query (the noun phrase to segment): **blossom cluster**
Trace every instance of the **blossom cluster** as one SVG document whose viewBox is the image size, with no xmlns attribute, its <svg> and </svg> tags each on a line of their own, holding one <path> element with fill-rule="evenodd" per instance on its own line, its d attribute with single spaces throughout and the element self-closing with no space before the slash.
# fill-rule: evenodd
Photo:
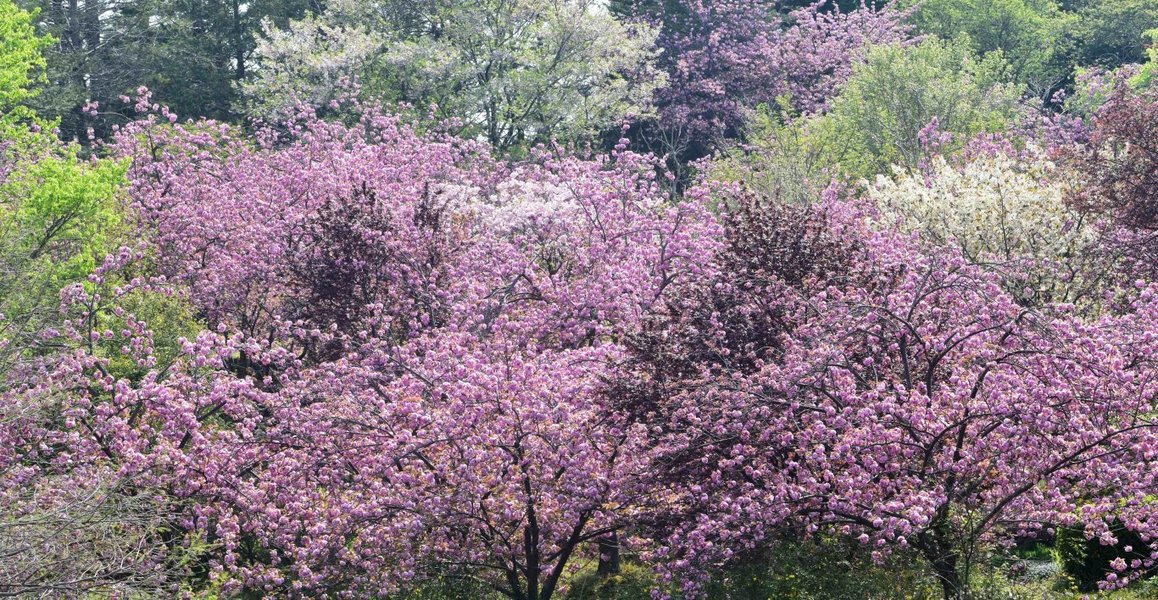
<svg viewBox="0 0 1158 600">
<path fill-rule="evenodd" d="M 538 147 L 524 162 L 496 162 L 482 145 L 415 129 L 399 118 L 366 107 L 350 122 L 326 122 L 310 112 L 252 135 L 214 122 L 175 124 L 162 113 L 122 128 L 110 150 L 131 161 L 129 198 L 141 243 L 111 255 L 87 280 L 64 288 L 56 350 L 28 363 L 1 406 L 30 409 L 0 423 L 5 508 L 29 507 L 18 486 L 43 474 L 128 481 L 166 508 L 166 528 L 206 565 L 208 583 L 223 593 L 352 597 L 393 593 L 428 579 L 472 578 L 515 597 L 545 600 L 557 594 L 582 556 L 598 560 L 600 547 L 627 547 L 695 596 L 709 571 L 789 530 L 847 536 L 881 557 L 901 550 L 923 556 L 951 596 L 964 588 L 961 563 L 975 547 L 1074 525 L 1111 544 L 1119 522 L 1150 545 L 1158 535 L 1156 390 L 1158 286 L 1143 278 L 1116 293 L 1112 311 L 1079 312 L 1062 291 L 1028 298 L 1010 283 L 1021 274 L 1050 280 L 1079 245 L 1105 243 L 1070 218 L 1050 162 L 1041 156 L 980 153 L 959 164 L 937 159 L 926 174 L 882 181 L 863 198 L 835 185 L 815 204 L 791 204 L 738 183 L 702 182 L 675 198 L 660 162 L 620 143 L 610 155 L 589 159 Z M 203 326 L 165 352 L 154 321 L 133 306 L 142 293 L 184 302 Z M 1150 547 L 1139 547 L 1105 585 L 1123 585 L 1156 563 Z"/>
</svg>

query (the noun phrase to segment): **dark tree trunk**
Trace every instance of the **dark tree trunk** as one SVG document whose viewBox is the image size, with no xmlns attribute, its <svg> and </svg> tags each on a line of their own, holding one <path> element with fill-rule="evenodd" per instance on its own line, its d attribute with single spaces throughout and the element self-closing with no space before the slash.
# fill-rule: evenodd
<svg viewBox="0 0 1158 600">
<path fill-rule="evenodd" d="M 945 600 L 956 600 L 960 598 L 963 591 L 959 574 L 957 568 L 957 558 L 955 554 L 948 554 L 940 560 L 933 563 L 933 567 L 936 574 L 941 583 Z"/>
<path fill-rule="evenodd" d="M 65 21 L 64 6 L 63 0 L 51 0 L 48 13 L 50 21 L 54 27 L 61 27 Z"/>
<path fill-rule="evenodd" d="M 944 600 L 957 600 L 963 597 L 964 588 L 958 568 L 959 557 L 942 528 L 937 527 L 930 531 L 920 534 L 918 546 L 924 556 L 929 563 L 942 586 Z"/>
<path fill-rule="evenodd" d="M 598 576 L 609 576 L 619 574 L 621 570 L 620 546 L 616 532 L 597 540 L 599 555 L 597 571 Z"/>
<path fill-rule="evenodd" d="M 79 0 L 69 0 L 60 39 L 60 44 L 64 53 L 77 57 L 83 56 L 86 51 L 85 44 L 85 28 L 84 15 L 88 7 L 80 5 Z M 80 142 L 84 142 L 85 115 L 80 105 L 72 108 L 60 124 L 62 137 Z M 90 80 L 88 76 L 89 65 L 87 60 L 78 58 L 75 64 L 70 65 L 71 72 L 67 74 L 68 82 L 87 98 Z"/>
<path fill-rule="evenodd" d="M 66 33 L 62 36 L 62 40 L 67 40 L 70 49 L 75 50 L 79 50 L 82 44 L 81 35 L 81 12 L 78 0 L 69 0 L 68 9 L 66 20 L 67 20 Z"/>
<path fill-rule="evenodd" d="M 100 20 L 101 16 L 104 11 L 103 3 L 98 0 L 86 0 L 83 18 L 83 32 L 86 49 L 90 54 L 94 54 L 99 50 L 101 42 Z"/>
<path fill-rule="evenodd" d="M 240 10 L 241 0 L 232 0 L 233 38 L 233 46 L 235 62 L 235 80 L 240 81 L 246 77 L 246 49 L 244 41 L 244 27 Z"/>
</svg>

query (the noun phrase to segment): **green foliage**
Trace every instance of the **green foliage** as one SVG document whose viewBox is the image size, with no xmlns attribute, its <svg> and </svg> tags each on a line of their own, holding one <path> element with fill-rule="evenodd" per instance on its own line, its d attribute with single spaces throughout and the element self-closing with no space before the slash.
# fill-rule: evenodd
<svg viewBox="0 0 1158 600">
<path fill-rule="evenodd" d="M 56 280 L 78 278 L 91 271 L 109 249 L 121 217 L 114 201 L 124 181 L 127 166 L 125 162 L 103 161 L 91 162 L 79 160 L 73 153 L 46 157 L 13 174 L 8 183 L 0 189 L 0 193 L 18 207 L 0 218 L 11 221 L 11 227 L 20 233 L 9 247 L 27 254 L 33 260 L 46 256 L 53 265 L 40 271 Z"/>
<path fill-rule="evenodd" d="M 1158 27 L 1158 0 L 1095 0 L 1078 10 L 1078 18 L 1069 29 L 1069 36 L 1074 47 L 1071 62 L 1083 66 L 1099 66 L 1112 69 L 1122 65 L 1143 62 L 1146 58 L 1145 32 Z"/>
<path fill-rule="evenodd" d="M 824 537 L 811 540 L 781 540 L 761 555 L 728 570 L 713 581 L 707 592 L 707 597 L 725 600 L 761 600 L 771 598 L 787 600 L 830 600 L 899 599 L 921 600 L 938 597 L 940 590 L 911 557 L 900 554 L 889 558 L 882 564 L 874 564 L 869 553 L 855 542 Z"/>
<path fill-rule="evenodd" d="M 864 63 L 855 68 L 853 76 L 835 100 L 830 114 L 809 125 L 812 143 L 820 145 L 830 164 L 837 164 L 850 176 L 864 178 L 886 172 L 895 164 L 912 172 L 931 154 L 921 139 L 921 133 L 935 121 L 937 131 L 952 134 L 955 146 L 980 133 L 1000 130 L 1016 119 L 1022 109 L 1020 102 L 1021 88 L 1009 82 L 1008 66 L 997 51 L 979 59 L 972 52 L 968 40 L 960 39 L 951 42 L 929 39 L 913 47 L 882 46 L 870 50 Z"/>
<path fill-rule="evenodd" d="M 952 39 L 962 34 L 967 37 L 975 51 L 982 55 L 999 51 L 1008 63 L 1015 78 L 1041 96 L 1067 77 L 1068 68 L 1061 53 L 1063 39 L 1067 29 L 1075 19 L 1073 15 L 1064 12 L 1054 0 L 924 0 L 920 2 L 913 2 L 918 8 L 913 17 L 919 32 L 938 35 L 943 39 Z"/>
<path fill-rule="evenodd" d="M 0 0 L 0 111 L 7 112 L 33 95 L 30 89 L 31 85 L 40 78 L 38 73 L 46 65 L 41 51 L 51 43 L 50 39 L 37 35 L 32 24 L 33 14 L 20 9 L 10 0 Z"/>
<path fill-rule="evenodd" d="M 54 152 L 17 166 L 0 185 L 0 233 L 6 258 L 24 263 L 29 271 L 44 279 L 44 283 L 55 286 L 85 276 L 110 249 L 119 231 L 121 216 L 116 200 L 120 189 L 125 183 L 126 163 L 115 161 L 86 161 L 76 157 L 76 148 L 61 148 Z M 18 285 L 25 290 L 29 287 L 26 280 Z"/>
<path fill-rule="evenodd" d="M 58 319 L 59 290 L 70 283 L 83 280 L 107 253 L 120 242 L 122 234 L 122 215 L 118 201 L 119 191 L 124 184 L 126 166 L 123 162 L 79 160 L 74 149 L 59 148 L 53 152 L 17 165 L 6 181 L 0 181 L 0 313 L 5 316 L 3 332 L 5 355 L 0 357 L 0 372 L 5 369 L 9 360 L 38 346 L 36 335 L 42 328 L 49 327 Z M 45 136 L 31 136 L 39 145 L 43 145 Z"/>
<path fill-rule="evenodd" d="M 827 157 L 822 149 L 808 133 L 805 120 L 796 119 L 786 120 L 781 116 L 790 112 L 788 107 L 782 105 L 778 110 L 761 105 L 746 131 L 747 143 L 740 147 L 734 147 L 707 165 L 707 178 L 728 183 L 742 183 L 757 193 L 795 204 L 809 204 L 819 200 L 821 193 L 831 180 L 830 170 L 824 161 Z"/>
<path fill-rule="evenodd" d="M 622 18 L 653 18 L 658 15 L 673 15 L 677 17 L 682 17 L 687 15 L 686 5 L 679 0 L 609 0 L 608 9 L 612 14 Z"/>
<path fill-rule="evenodd" d="M 504 597 L 480 583 L 469 579 L 449 578 L 449 577 L 426 582 L 415 588 L 405 593 L 390 597 L 389 600 L 500 600 Z"/>
<path fill-rule="evenodd" d="M 126 316 L 103 315 L 100 326 L 116 331 L 124 329 L 124 320 L 129 317 L 149 324 L 158 365 L 141 365 L 128 353 L 122 351 L 121 342 L 117 340 L 106 340 L 102 342 L 101 354 L 111 359 L 107 370 L 117 378 L 125 378 L 136 381 L 147 374 L 150 369 L 164 369 L 175 360 L 181 349 L 177 342 L 179 338 L 194 339 L 203 326 L 196 318 L 190 305 L 179 297 L 150 292 L 136 291 L 122 298 L 120 304 Z"/>
<path fill-rule="evenodd" d="M 650 591 L 658 585 L 657 579 L 653 573 L 645 567 L 631 562 L 624 562 L 619 574 L 607 576 L 596 574 L 594 566 L 582 571 L 570 582 L 568 592 L 564 598 L 568 600 L 650 600 Z"/>
<path fill-rule="evenodd" d="M 1148 59 L 1131 83 L 1138 88 L 1148 88 L 1153 87 L 1158 76 L 1158 29 L 1154 29 L 1149 31 L 1145 34 L 1151 43 L 1147 48 L 1147 53 Z"/>
<path fill-rule="evenodd" d="M 31 113 L 22 105 L 35 96 L 33 85 L 43 80 L 43 71 L 46 65 L 42 51 L 53 42 L 50 38 L 37 35 L 33 22 L 35 15 L 19 8 L 10 0 L 0 0 L 0 139 L 11 139 L 17 122 L 31 117 Z"/>
</svg>

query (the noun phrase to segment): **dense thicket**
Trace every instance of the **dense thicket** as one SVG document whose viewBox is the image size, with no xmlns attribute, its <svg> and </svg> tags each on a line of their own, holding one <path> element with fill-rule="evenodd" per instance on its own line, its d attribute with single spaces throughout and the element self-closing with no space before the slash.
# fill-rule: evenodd
<svg viewBox="0 0 1158 600">
<path fill-rule="evenodd" d="M 1048 593 L 1016 578 L 1031 544 L 1053 545 L 1082 591 L 1141 588 L 1158 566 L 1158 203 L 1158 106 L 1143 38 L 1158 11 L 1146 0 L 1126 15 L 1113 2 L 979 1 L 874 6 L 699 0 L 265 3 L 48 2 L 35 13 L 0 0 L 0 594 L 48 597 L 488 597 L 541 600 L 626 594 L 686 597 L 799 594 L 782 569 L 828 570 L 814 594 L 965 598 Z"/>
</svg>

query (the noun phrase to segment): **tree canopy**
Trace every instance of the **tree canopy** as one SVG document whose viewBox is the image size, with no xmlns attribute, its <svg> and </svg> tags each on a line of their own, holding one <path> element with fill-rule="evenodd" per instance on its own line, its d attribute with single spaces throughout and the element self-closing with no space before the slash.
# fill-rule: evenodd
<svg viewBox="0 0 1158 600">
<path fill-rule="evenodd" d="M 1158 571 L 1158 101 L 1154 85 L 1154 1 L 967 0 L 877 4 L 754 0 L 482 0 L 241 2 L 237 0 L 0 1 L 0 595 L 39 597 L 611 599 L 942 597 L 948 600 L 1097 595 L 1106 600 L 1148 595 Z"/>
</svg>

